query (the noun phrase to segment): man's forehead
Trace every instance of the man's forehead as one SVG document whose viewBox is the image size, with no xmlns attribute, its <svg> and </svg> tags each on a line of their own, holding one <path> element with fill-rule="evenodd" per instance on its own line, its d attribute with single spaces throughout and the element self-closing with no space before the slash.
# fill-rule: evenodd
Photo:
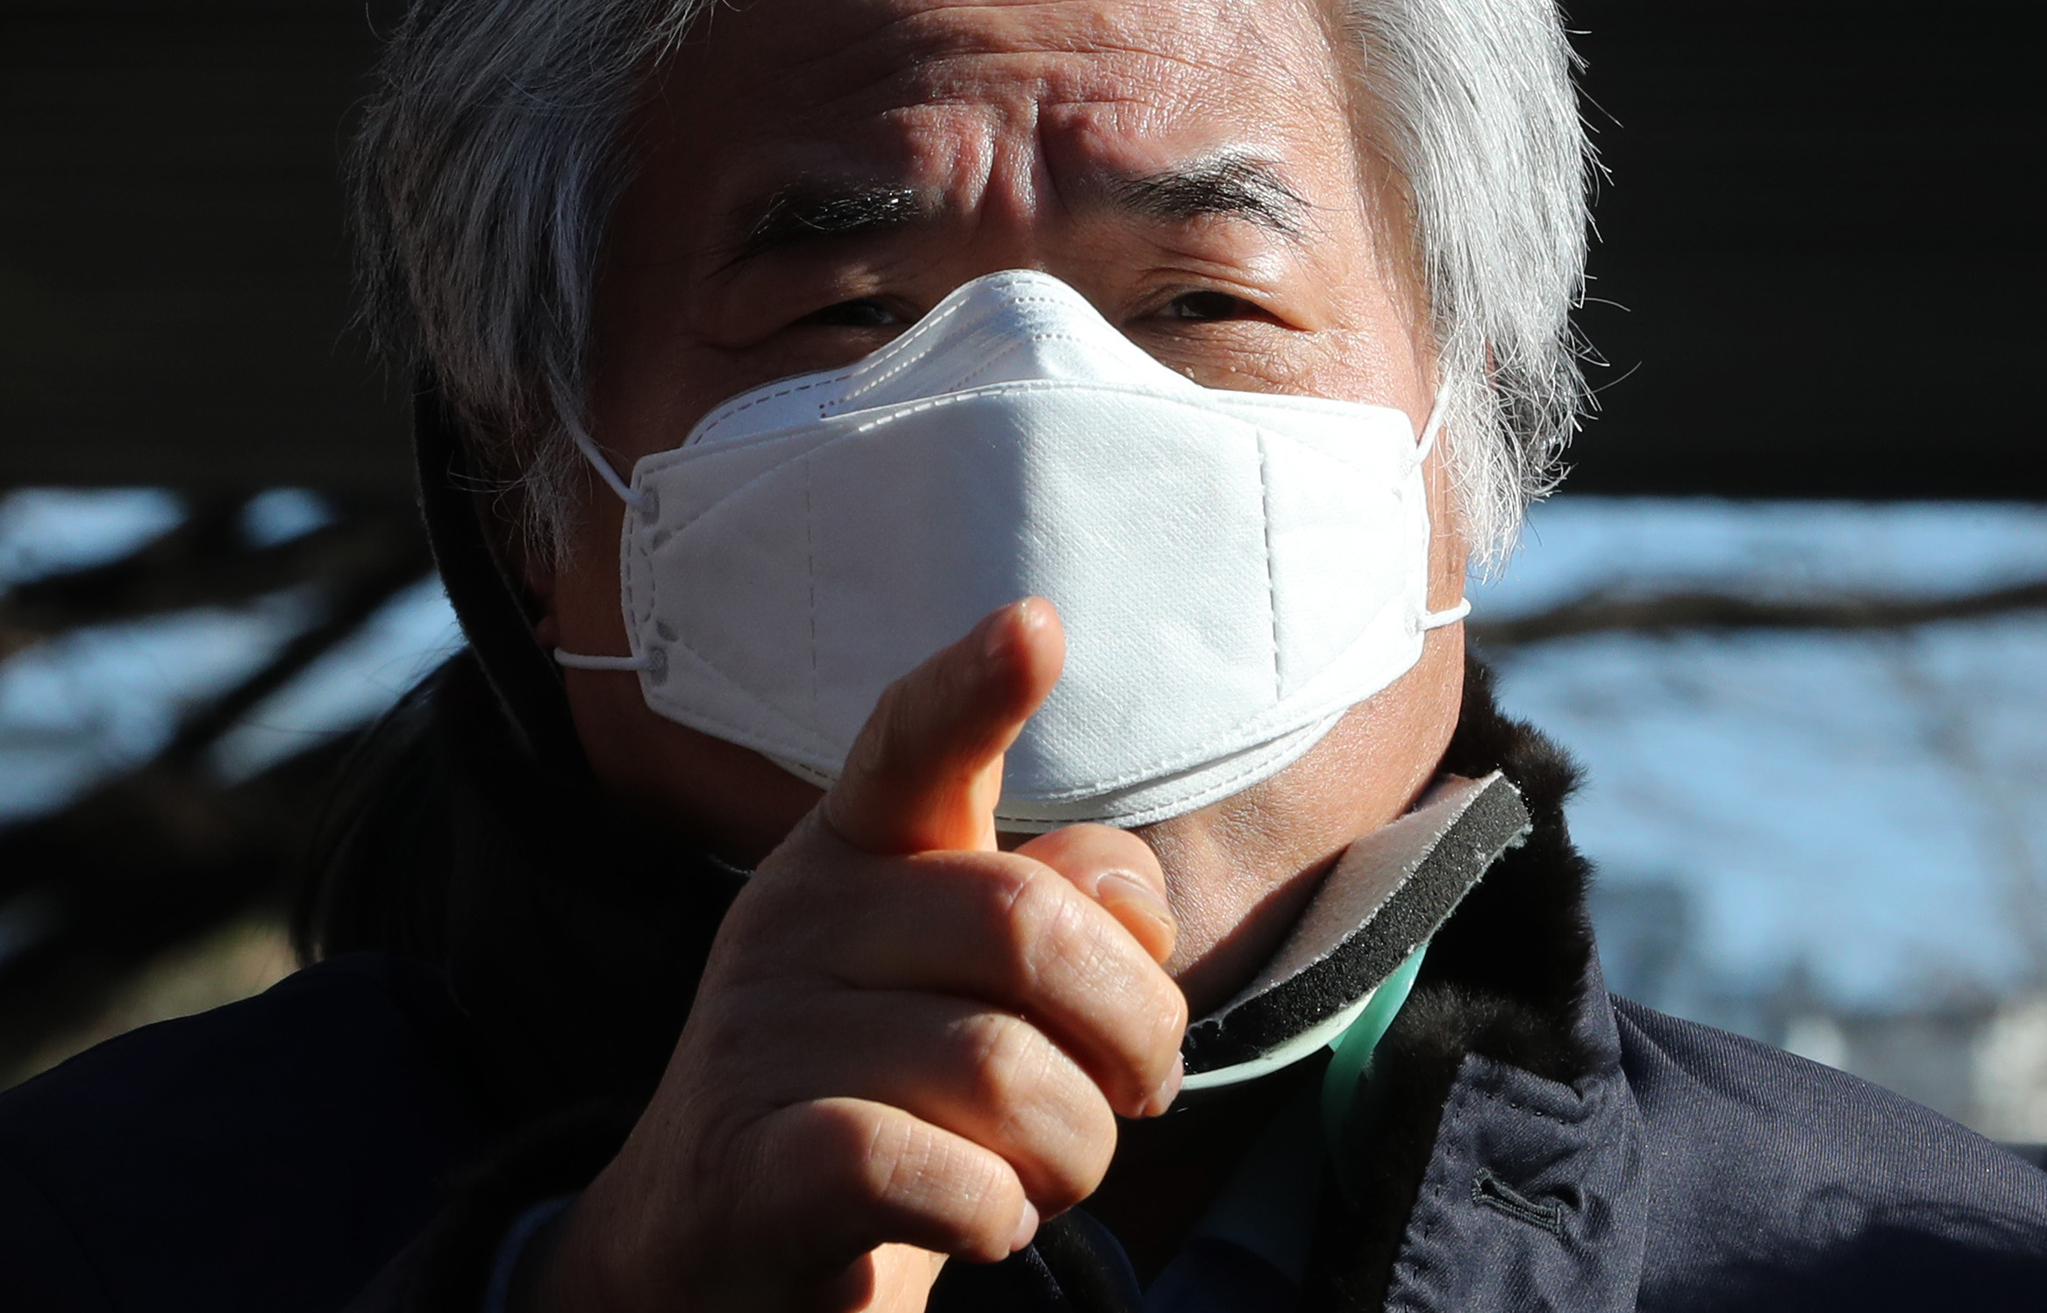
<svg viewBox="0 0 2047 1313">
<path fill-rule="evenodd" d="M 1254 73 L 1273 43 L 1325 37 L 1316 0 L 750 0 L 742 5 L 712 8 L 686 44 L 750 57 L 753 73 L 773 73 L 777 65 L 806 77 L 829 67 L 872 75 L 900 71 L 941 82 L 952 63 L 976 58 L 1044 54 L 1148 57 L 1235 74 Z"/>
<path fill-rule="evenodd" d="M 1263 139 L 1299 136 L 1318 61 L 1327 60 L 1319 26 L 1304 0 L 1011 0 L 973 5 L 949 0 L 760 0 L 737 11 L 718 11 L 683 54 L 662 95 L 671 126 L 697 138 L 692 155 L 724 177 L 705 179 L 727 204 L 779 177 L 839 182 L 888 180 L 908 186 L 943 187 L 979 137 L 1035 135 L 1056 166 L 1139 176 L 1220 152 L 1243 153 Z M 1259 155 L 1279 158 L 1284 142 L 1269 140 Z"/>
</svg>

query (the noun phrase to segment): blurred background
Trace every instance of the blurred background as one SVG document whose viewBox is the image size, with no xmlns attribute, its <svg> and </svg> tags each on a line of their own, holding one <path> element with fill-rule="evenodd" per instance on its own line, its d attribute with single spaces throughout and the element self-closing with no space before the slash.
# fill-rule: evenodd
<svg viewBox="0 0 2047 1313">
<path fill-rule="evenodd" d="M 1567 490 L 1536 510 L 1522 554 L 1475 592 L 1474 633 L 1501 672 L 1507 704 L 1571 747 L 1588 771 L 1572 824 L 1602 873 L 1594 904 L 1609 983 L 1620 992 L 1865 1075 L 2010 1143 L 2047 1142 L 2047 475 L 2039 412 L 2041 247 L 2019 191 L 2047 142 L 2016 2 L 1951 0 L 1938 17 L 1890 0 L 1577 0 L 1587 113 L 1605 162 L 1586 331 L 1600 409 L 1574 450 Z M 293 966 L 282 917 L 330 773 L 352 735 L 459 642 L 413 518 L 403 392 L 378 376 L 349 327 L 349 272 L 336 154 L 393 0 L 0 0 L 0 1087 L 119 1031 L 261 990 Z"/>
</svg>

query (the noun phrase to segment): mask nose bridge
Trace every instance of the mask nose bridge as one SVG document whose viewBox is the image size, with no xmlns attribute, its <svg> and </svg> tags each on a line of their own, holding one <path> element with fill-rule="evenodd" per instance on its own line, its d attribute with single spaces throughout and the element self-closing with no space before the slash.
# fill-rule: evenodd
<svg viewBox="0 0 2047 1313">
<path fill-rule="evenodd" d="M 1033 320 L 1020 317 L 1018 321 L 1000 320 L 981 326 L 975 335 L 978 351 L 959 363 L 964 365 L 935 390 L 946 394 L 990 383 L 1030 381 L 1055 381 L 1074 376 L 1069 362 L 1062 361 L 1056 343 L 1102 346 L 1101 334 L 1075 330 L 1081 326 L 1049 315 Z"/>
<path fill-rule="evenodd" d="M 883 371 L 854 383 L 819 408 L 824 417 L 999 383 L 1095 379 L 1105 364 L 1131 382 L 1159 382 L 1144 376 L 1166 370 L 1104 318 L 1080 293 L 1049 275 L 1028 271 L 1012 271 L 975 280 L 951 294 L 918 326 L 943 324 L 930 340 L 899 356 Z M 906 373 L 916 377 L 915 398 L 901 389 Z"/>
</svg>

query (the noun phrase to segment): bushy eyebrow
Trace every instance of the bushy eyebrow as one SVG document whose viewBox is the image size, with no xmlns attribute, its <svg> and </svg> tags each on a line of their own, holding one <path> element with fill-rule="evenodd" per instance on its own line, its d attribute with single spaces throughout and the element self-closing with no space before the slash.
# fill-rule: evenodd
<svg viewBox="0 0 2047 1313">
<path fill-rule="evenodd" d="M 1252 222 L 1290 239 L 1299 239 L 1305 230 L 1309 205 L 1271 163 L 1247 154 L 1228 153 L 1153 174 L 1116 180 L 1108 185 L 1107 194 L 1113 206 L 1161 223 L 1182 223 L 1211 216 Z"/>
<path fill-rule="evenodd" d="M 757 207 L 743 237 L 736 243 L 730 258 L 733 264 L 782 248 L 820 239 L 865 235 L 900 227 L 932 218 L 936 208 L 924 194 L 910 188 L 883 185 L 842 187 L 794 185 L 779 189 Z"/>
<path fill-rule="evenodd" d="M 1289 239 L 1299 239 L 1305 231 L 1309 205 L 1270 162 L 1245 153 L 1227 152 L 1150 174 L 1107 179 L 1093 196 L 1110 207 L 1159 224 L 1181 224 L 1205 218 L 1223 218 L 1251 222 Z M 940 207 L 931 195 L 903 186 L 794 184 L 778 189 L 761 202 L 740 211 L 745 234 L 732 246 L 727 267 L 785 248 L 824 239 L 871 235 L 934 219 Z"/>
</svg>

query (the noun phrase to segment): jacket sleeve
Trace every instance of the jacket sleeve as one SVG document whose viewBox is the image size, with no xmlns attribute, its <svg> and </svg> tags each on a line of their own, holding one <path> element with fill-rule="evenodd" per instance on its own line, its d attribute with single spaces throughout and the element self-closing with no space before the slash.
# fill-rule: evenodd
<svg viewBox="0 0 2047 1313">
<path fill-rule="evenodd" d="M 527 1275 L 518 1265 L 546 1243 L 548 1232 L 580 1192 L 616 1154 L 634 1120 L 629 1112 L 611 1104 L 584 1108 L 528 1128 L 472 1168 L 456 1186 L 446 1207 L 421 1237 L 398 1256 L 348 1307 L 347 1313 L 508 1313 L 517 1307 L 513 1279 Z"/>
<path fill-rule="evenodd" d="M 64 1310 L 68 1313 L 97 1313 L 114 1308 L 87 1251 L 54 1204 L 27 1174 L 10 1162 L 0 1158 L 0 1310 Z"/>
</svg>

